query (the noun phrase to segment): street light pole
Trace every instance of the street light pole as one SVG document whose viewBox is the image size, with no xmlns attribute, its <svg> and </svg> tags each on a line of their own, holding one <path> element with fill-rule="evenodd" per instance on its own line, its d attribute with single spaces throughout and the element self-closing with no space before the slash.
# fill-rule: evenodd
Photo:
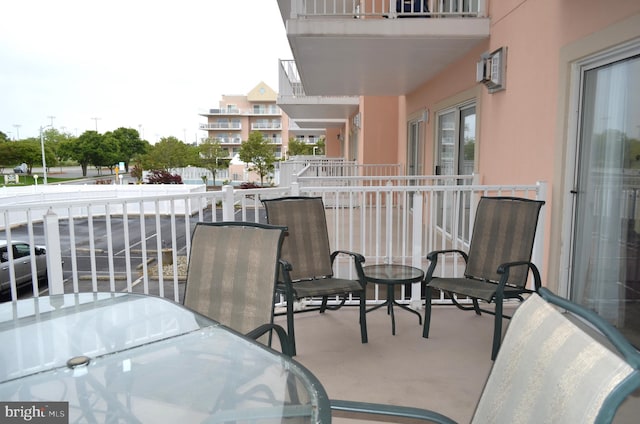
<svg viewBox="0 0 640 424">
<path fill-rule="evenodd" d="M 45 185 L 47 185 L 48 180 L 47 179 L 47 175 L 46 160 L 45 156 L 44 137 L 44 129 L 50 127 L 52 127 L 52 125 L 48 125 L 44 126 L 40 126 L 40 133 L 41 153 L 42 157 L 43 175 L 43 180 Z"/>
<path fill-rule="evenodd" d="M 19 132 L 19 128 L 22 126 L 19 124 L 15 124 L 13 125 L 16 129 L 16 138 L 13 140 L 20 140 Z"/>
</svg>

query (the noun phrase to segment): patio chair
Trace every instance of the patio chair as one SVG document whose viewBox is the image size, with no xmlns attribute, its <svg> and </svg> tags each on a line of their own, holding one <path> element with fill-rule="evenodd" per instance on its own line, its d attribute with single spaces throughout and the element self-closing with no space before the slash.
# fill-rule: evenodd
<svg viewBox="0 0 640 424">
<path fill-rule="evenodd" d="M 292 356 L 292 347 L 285 329 L 273 322 L 273 301 L 275 294 L 275 286 L 285 228 L 256 223 L 240 222 L 200 223 L 196 224 L 192 237 L 183 305 L 249 337 L 270 345 L 272 331 L 276 331 L 283 353 Z"/>
<path fill-rule="evenodd" d="M 426 304 L 423 337 L 429 337 L 430 320 L 432 305 L 431 293 L 434 288 L 448 293 L 453 303 L 460 309 L 475 311 L 478 316 L 483 312 L 495 315 L 492 353 L 491 360 L 495 359 L 502 337 L 502 318 L 511 318 L 503 313 L 503 299 L 523 299 L 522 295 L 538 290 L 541 284 L 539 271 L 535 265 L 530 261 L 534 242 L 539 212 L 544 202 L 514 197 L 482 197 L 478 204 L 468 253 L 455 249 L 433 251 L 426 256 L 431 262 L 424 279 Z M 461 255 L 466 264 L 463 277 L 455 278 L 433 276 L 440 256 L 451 253 Z M 457 300 L 456 296 L 470 297 L 473 306 L 465 306 Z M 495 304 L 494 310 L 479 307 L 479 300 Z M 526 288 L 530 270 L 533 277 L 534 291 Z"/>
<path fill-rule="evenodd" d="M 290 269 L 283 269 L 275 290 L 285 295 L 286 303 L 287 329 L 295 355 L 296 349 L 294 323 L 294 299 L 321 298 L 321 306 L 317 308 L 306 308 L 303 312 L 318 310 L 323 313 L 327 310 L 339 309 L 345 302 L 350 293 L 359 297 L 359 315 L 362 343 L 367 343 L 365 279 L 362 268 L 365 258 L 360 254 L 343 250 L 331 252 L 328 234 L 324 204 L 320 197 L 284 197 L 280 198 L 262 200 L 266 210 L 267 220 L 270 224 L 286 226 L 288 230 L 282 247 L 282 258 L 290 265 Z M 334 277 L 333 264 L 338 255 L 350 255 L 357 276 L 355 280 Z M 342 296 L 341 303 L 335 306 L 328 306 L 328 296 Z"/>
<path fill-rule="evenodd" d="M 640 387 L 640 352 L 633 347 L 618 330 L 592 311 L 555 295 L 544 287 L 532 294 L 516 311 L 507 330 L 504 341 L 486 382 L 472 418 L 472 423 L 563 423 L 600 424 L 611 423 L 620 405 L 629 395 Z M 378 419 L 405 418 L 448 424 L 455 422 L 441 414 L 424 409 L 341 400 L 331 400 L 331 406 L 335 416 L 360 419 L 367 415 Z"/>
</svg>

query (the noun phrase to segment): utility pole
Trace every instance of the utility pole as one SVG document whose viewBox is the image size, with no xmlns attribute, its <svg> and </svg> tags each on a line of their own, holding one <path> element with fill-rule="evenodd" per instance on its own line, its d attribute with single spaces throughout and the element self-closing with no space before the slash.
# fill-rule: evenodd
<svg viewBox="0 0 640 424">
<path fill-rule="evenodd" d="M 91 119 L 95 121 L 95 131 L 98 132 L 98 120 L 102 119 L 99 117 L 92 117 Z"/>
</svg>

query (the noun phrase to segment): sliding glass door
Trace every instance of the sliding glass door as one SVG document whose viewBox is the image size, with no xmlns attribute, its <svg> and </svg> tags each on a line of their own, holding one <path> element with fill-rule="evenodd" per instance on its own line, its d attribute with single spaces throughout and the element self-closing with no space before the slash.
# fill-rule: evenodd
<svg viewBox="0 0 640 424">
<path fill-rule="evenodd" d="M 640 52 L 632 53 L 625 56 L 611 57 L 584 67 L 581 73 L 581 91 L 577 162 L 574 194 L 575 201 L 572 260 L 571 299 L 592 309 L 625 332 L 640 346 Z"/>
</svg>

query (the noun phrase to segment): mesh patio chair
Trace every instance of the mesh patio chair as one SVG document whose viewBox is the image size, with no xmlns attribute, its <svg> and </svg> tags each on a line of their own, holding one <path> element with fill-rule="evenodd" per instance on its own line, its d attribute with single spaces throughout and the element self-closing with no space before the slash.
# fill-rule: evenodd
<svg viewBox="0 0 640 424">
<path fill-rule="evenodd" d="M 198 222 L 193 231 L 184 300 L 185 306 L 222 324 L 261 342 L 270 345 L 272 332 L 275 331 L 279 339 L 283 353 L 292 356 L 292 346 L 284 328 L 274 323 L 273 302 L 282 244 L 286 228 L 255 223 L 239 222 L 204 223 Z"/>
<path fill-rule="evenodd" d="M 620 405 L 629 395 L 640 387 L 640 354 L 618 330 L 592 311 L 555 295 L 545 288 L 541 288 L 538 293 L 531 294 L 517 309 L 507 330 L 503 344 L 496 358 L 477 405 L 471 423 L 521 423 L 526 424 L 555 423 L 607 424 L 612 422 Z M 423 409 L 343 400 L 331 400 L 333 416 L 361 419 L 366 416 L 374 417 L 378 421 L 390 421 L 394 418 L 411 418 L 415 420 L 449 424 L 455 422 L 440 413 Z"/>
<path fill-rule="evenodd" d="M 328 234 L 324 204 L 320 197 L 286 197 L 274 199 L 266 199 L 262 201 L 266 209 L 269 224 L 286 226 L 288 230 L 282 247 L 282 257 L 292 268 L 283 272 L 279 279 L 276 290 L 285 295 L 286 302 L 287 328 L 295 354 L 294 299 L 313 298 L 322 298 L 321 306 L 317 308 L 308 308 L 303 311 L 319 310 L 321 314 L 328 309 L 336 309 L 343 305 L 347 297 L 351 293 L 359 297 L 359 315 L 362 343 L 367 343 L 365 279 L 361 264 L 366 260 L 360 254 L 344 250 L 331 252 Z M 353 280 L 334 277 L 333 265 L 337 255 L 349 255 L 352 259 L 358 280 Z M 328 296 L 342 296 L 341 303 L 334 307 L 328 305 Z"/>
<path fill-rule="evenodd" d="M 530 262 L 535 236 L 539 212 L 544 202 L 540 201 L 513 197 L 482 197 L 477 207 L 472 236 L 468 253 L 455 249 L 432 251 L 427 256 L 431 263 L 424 278 L 426 303 L 423 337 L 427 338 L 429 334 L 431 311 L 431 292 L 433 288 L 449 293 L 452 301 L 459 309 L 475 311 L 478 316 L 483 312 L 495 315 L 492 353 L 490 358 L 495 359 L 502 337 L 502 318 L 511 318 L 503 314 L 503 299 L 523 299 L 522 295 L 537 290 L 541 285 L 539 272 L 536 266 Z M 446 254 L 458 254 L 464 258 L 466 265 L 463 278 L 438 277 L 433 275 L 438 263 L 438 258 Z M 466 306 L 457 301 L 456 296 L 462 296 L 471 298 L 473 306 Z M 495 310 L 480 308 L 479 300 L 495 303 Z M 534 290 L 525 288 L 530 270 L 533 277 Z"/>
</svg>

